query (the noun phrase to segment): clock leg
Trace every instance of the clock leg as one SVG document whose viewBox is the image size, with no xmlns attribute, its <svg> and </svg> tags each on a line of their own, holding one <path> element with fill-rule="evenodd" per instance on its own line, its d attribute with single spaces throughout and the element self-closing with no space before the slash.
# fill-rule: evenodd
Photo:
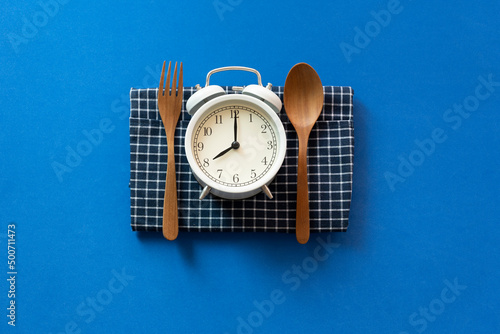
<svg viewBox="0 0 500 334">
<path fill-rule="evenodd" d="M 265 185 L 261 187 L 261 188 L 265 194 L 266 194 L 269 199 L 272 199 L 273 197 L 273 196 L 268 187 L 266 186 L 268 185 Z"/>
<path fill-rule="evenodd" d="M 199 197 L 199 200 L 201 200 L 207 196 L 210 192 L 211 191 L 211 187 L 207 186 L 205 186 L 205 187 L 202 191 Z"/>
</svg>

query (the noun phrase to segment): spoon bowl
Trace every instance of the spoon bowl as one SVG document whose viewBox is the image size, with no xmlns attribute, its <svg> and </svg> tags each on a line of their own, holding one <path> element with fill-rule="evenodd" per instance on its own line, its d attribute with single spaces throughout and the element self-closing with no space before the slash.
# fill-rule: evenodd
<svg viewBox="0 0 500 334">
<path fill-rule="evenodd" d="M 292 67 L 286 79 L 284 91 L 284 103 L 287 116 L 294 127 L 297 133 L 299 144 L 297 185 L 296 231 L 296 235 L 298 242 L 303 244 L 307 243 L 310 233 L 309 210 L 309 201 L 307 167 L 307 149 L 309 136 L 312 129 L 322 111 L 324 99 L 323 87 L 320 78 L 314 69 L 309 65 L 305 63 L 299 63 Z"/>
</svg>

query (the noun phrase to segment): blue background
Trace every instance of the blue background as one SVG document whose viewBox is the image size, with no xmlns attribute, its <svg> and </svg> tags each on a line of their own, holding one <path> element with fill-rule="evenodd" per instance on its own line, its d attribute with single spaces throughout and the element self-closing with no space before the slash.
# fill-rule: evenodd
<svg viewBox="0 0 500 334">
<path fill-rule="evenodd" d="M 500 38 L 499 1 L 456 1 L 449 5 L 414 1 L 262 1 L 232 0 L 208 1 L 88 2 L 68 1 L 55 7 L 52 0 L 37 2 L 2 1 L 0 64 L 1 109 L 0 128 L 0 310 L 1 333 L 373 333 L 491 333 L 500 331 L 499 166 Z M 168 242 L 158 233 L 133 233 L 130 228 L 129 189 L 128 89 L 157 86 L 163 60 L 184 61 L 184 85 L 202 84 L 208 71 L 219 66 L 242 65 L 259 69 L 266 84 L 283 85 L 289 69 L 297 62 L 307 62 L 316 69 L 325 85 L 344 85 L 354 87 L 355 152 L 353 193 L 349 228 L 346 233 L 314 234 L 307 246 L 299 245 L 293 235 L 254 233 L 181 233 L 175 242 Z M 75 166 L 58 177 L 53 168 L 55 163 L 65 164 L 68 147 L 75 149 L 102 120 L 110 121 L 113 129 Z M 7 326 L 7 224 L 16 224 L 16 327 Z M 243 84 L 255 79 L 248 74 L 219 75 L 218 84 Z M 462 115 L 453 112 L 454 105 L 471 109 Z M 317 247 L 328 242 L 335 244 L 330 253 Z M 495 82 L 485 87 L 482 80 Z M 323 256 L 314 261 L 315 251 Z"/>
</svg>

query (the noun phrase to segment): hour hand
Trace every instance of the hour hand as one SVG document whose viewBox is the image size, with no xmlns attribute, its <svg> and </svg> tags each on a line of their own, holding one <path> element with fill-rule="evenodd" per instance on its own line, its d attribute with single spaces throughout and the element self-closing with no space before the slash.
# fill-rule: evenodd
<svg viewBox="0 0 500 334">
<path fill-rule="evenodd" d="M 233 149 L 233 146 L 230 147 L 224 150 L 215 156 L 213 159 L 214 160 L 222 156 L 228 152 Z"/>
<path fill-rule="evenodd" d="M 212 159 L 214 160 L 219 157 L 225 154 L 231 150 L 233 149 L 237 149 L 241 146 L 240 145 L 237 141 L 233 141 L 233 142 L 230 147 L 221 152 Z"/>
</svg>

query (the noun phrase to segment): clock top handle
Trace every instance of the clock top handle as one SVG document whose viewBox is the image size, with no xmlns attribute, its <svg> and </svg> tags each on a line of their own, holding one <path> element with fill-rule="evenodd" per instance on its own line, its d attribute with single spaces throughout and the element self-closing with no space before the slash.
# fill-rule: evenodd
<svg viewBox="0 0 500 334">
<path fill-rule="evenodd" d="M 251 72 L 257 75 L 258 83 L 259 86 L 263 86 L 260 73 L 256 70 L 252 68 L 240 66 L 226 66 L 228 67 L 223 67 L 214 69 L 212 70 L 207 74 L 206 83 L 205 87 L 209 86 L 209 82 L 211 75 L 219 72 L 226 71 L 234 70 L 245 71 Z"/>
</svg>

